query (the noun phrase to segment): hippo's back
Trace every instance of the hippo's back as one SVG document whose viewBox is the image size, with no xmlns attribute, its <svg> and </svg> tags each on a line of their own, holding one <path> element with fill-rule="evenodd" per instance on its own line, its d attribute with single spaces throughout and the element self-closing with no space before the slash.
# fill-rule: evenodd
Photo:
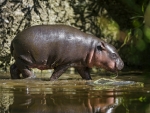
<svg viewBox="0 0 150 113">
<path fill-rule="evenodd" d="M 52 41 L 56 39 L 58 40 L 59 39 L 61 40 L 62 39 L 64 40 L 65 39 L 73 37 L 72 38 L 82 37 L 83 40 L 83 36 L 84 36 L 88 35 L 83 32 L 75 28 L 69 26 L 63 25 L 36 25 L 38 26 L 33 26 L 24 30 L 16 36 L 14 40 L 27 41 L 31 42 L 33 39 L 33 42 L 39 41 L 40 40 L 44 42 L 47 41 L 52 40 Z"/>
</svg>

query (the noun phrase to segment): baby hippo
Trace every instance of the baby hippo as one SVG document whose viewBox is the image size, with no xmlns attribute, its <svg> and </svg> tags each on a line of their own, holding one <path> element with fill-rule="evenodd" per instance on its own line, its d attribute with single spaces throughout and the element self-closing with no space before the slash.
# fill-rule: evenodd
<svg viewBox="0 0 150 113">
<path fill-rule="evenodd" d="M 27 29 L 26 29 L 20 33 L 12 40 L 11 47 L 10 46 L 11 53 L 15 60 L 15 64 L 11 65 L 10 70 L 11 78 L 14 79 L 19 79 L 21 73 L 24 78 L 31 78 L 35 75 L 31 72 L 30 68 L 37 68 L 41 70 L 52 69 L 54 69 L 54 71 L 51 77 L 50 76 L 50 80 L 56 80 L 70 67 L 74 67 L 83 79 L 90 80 L 91 80 L 89 69 L 95 66 L 96 67 L 103 68 L 110 71 L 117 72 L 117 71 L 122 69 L 124 65 L 123 61 L 121 59 L 116 50 L 113 46 L 94 36 L 90 34 L 87 34 L 75 28 L 69 26 L 63 25 L 37 25 L 39 26 L 34 26 Z"/>
</svg>

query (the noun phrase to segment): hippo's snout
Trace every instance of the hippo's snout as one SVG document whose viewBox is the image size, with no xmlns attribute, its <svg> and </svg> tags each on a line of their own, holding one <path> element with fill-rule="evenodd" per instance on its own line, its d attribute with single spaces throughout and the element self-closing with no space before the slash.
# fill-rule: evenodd
<svg viewBox="0 0 150 113">
<path fill-rule="evenodd" d="M 117 59 L 116 62 L 116 66 L 117 70 L 119 70 L 123 69 L 124 65 L 124 63 L 121 59 Z"/>
</svg>

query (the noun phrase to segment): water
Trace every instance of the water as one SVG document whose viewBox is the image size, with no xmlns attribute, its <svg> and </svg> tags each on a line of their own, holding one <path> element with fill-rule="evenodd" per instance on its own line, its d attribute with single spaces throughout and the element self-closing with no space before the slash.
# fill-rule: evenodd
<svg viewBox="0 0 150 113">
<path fill-rule="evenodd" d="M 132 75 L 128 76 L 120 76 L 116 79 L 127 81 L 120 84 L 116 82 L 109 82 L 107 78 L 104 78 L 103 83 L 101 80 L 94 82 L 103 77 L 97 76 L 92 76 L 93 80 L 88 82 L 80 79 L 80 75 L 63 75 L 60 80 L 52 82 L 48 81 L 48 78 L 41 76 L 35 79 L 31 80 L 12 80 L 7 76 L 1 76 L 0 83 L 0 113 L 150 113 L 150 80 L 146 79 L 142 76 L 136 76 Z"/>
</svg>

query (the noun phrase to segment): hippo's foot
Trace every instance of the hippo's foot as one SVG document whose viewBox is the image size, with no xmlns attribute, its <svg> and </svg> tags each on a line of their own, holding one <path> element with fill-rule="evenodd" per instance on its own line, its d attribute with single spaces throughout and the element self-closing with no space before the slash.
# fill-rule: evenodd
<svg viewBox="0 0 150 113">
<path fill-rule="evenodd" d="M 87 67 L 76 67 L 76 69 L 82 78 L 83 79 L 88 80 L 92 80 L 91 76 L 90 75 L 90 69 Z"/>
<path fill-rule="evenodd" d="M 23 78 L 30 79 L 37 77 L 32 73 L 30 69 L 26 68 L 28 69 L 22 69 L 21 71 Z"/>
<path fill-rule="evenodd" d="M 55 68 L 54 67 L 54 71 L 51 77 L 50 76 L 50 81 L 53 81 L 58 79 L 70 66 L 70 64 L 66 65 L 59 66 Z"/>
<path fill-rule="evenodd" d="M 34 75 L 30 69 L 29 68 L 27 64 L 26 63 L 25 64 L 23 60 L 18 58 L 19 59 L 16 59 L 15 65 L 17 69 L 17 71 L 20 73 L 18 73 L 14 76 L 19 76 L 19 74 L 22 74 L 23 78 L 33 78 L 34 76 Z"/>
<path fill-rule="evenodd" d="M 16 64 L 12 64 L 10 67 L 10 74 L 12 79 L 20 79 L 20 73 L 21 73 L 17 67 Z"/>
</svg>

